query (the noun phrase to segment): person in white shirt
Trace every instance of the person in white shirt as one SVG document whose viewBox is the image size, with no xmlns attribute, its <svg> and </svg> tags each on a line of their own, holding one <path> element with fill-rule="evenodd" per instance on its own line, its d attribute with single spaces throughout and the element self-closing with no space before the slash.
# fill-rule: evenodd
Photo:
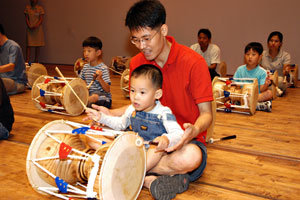
<svg viewBox="0 0 300 200">
<path fill-rule="evenodd" d="M 200 29 L 197 36 L 198 38 L 198 43 L 196 43 L 190 46 L 191 50 L 192 49 L 204 57 L 205 61 L 206 61 L 209 68 L 209 71 L 211 76 L 211 80 L 213 80 L 215 76 L 220 76 L 216 71 L 217 65 L 220 64 L 221 61 L 220 56 L 220 48 L 216 45 L 211 43 L 211 33 L 209 29 Z"/>
</svg>

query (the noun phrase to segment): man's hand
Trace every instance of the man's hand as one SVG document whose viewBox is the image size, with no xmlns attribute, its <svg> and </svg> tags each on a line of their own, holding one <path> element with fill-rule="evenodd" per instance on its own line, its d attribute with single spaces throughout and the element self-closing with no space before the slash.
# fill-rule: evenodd
<svg viewBox="0 0 300 200">
<path fill-rule="evenodd" d="M 166 149 L 167 152 L 170 152 L 181 149 L 183 146 L 184 145 L 190 142 L 195 136 L 196 135 L 198 134 L 198 131 L 194 125 L 189 123 L 184 123 L 183 125 L 185 129 L 184 133 L 180 141 L 175 145 L 171 147 Z"/>
</svg>

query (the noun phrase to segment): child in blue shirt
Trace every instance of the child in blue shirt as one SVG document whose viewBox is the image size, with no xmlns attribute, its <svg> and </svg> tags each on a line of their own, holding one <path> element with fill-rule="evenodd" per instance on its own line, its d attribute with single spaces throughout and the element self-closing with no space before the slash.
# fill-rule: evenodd
<svg viewBox="0 0 300 200">
<path fill-rule="evenodd" d="M 268 89 L 268 88 L 271 83 L 271 82 L 267 76 L 267 74 L 266 70 L 262 68 L 259 64 L 260 61 L 262 57 L 263 47 L 260 43 L 256 42 L 250 42 L 245 48 L 245 54 L 244 56 L 246 64 L 239 67 L 236 71 L 234 75 L 234 78 L 256 78 L 258 81 L 259 93 L 257 107 L 256 109 L 270 112 L 272 107 L 272 103 L 271 102 L 273 95 L 272 96 L 272 91 Z"/>
</svg>

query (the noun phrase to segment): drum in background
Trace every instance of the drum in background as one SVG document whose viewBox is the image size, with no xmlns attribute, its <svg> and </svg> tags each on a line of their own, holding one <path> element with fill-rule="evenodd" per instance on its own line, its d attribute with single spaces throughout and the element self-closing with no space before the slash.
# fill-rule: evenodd
<svg viewBox="0 0 300 200">
<path fill-rule="evenodd" d="M 95 151 L 84 143 L 84 138 L 93 135 L 109 135 L 116 134 L 111 130 L 96 130 L 88 126 L 68 121 L 61 120 L 57 120 L 47 124 L 37 133 L 32 141 L 28 151 L 26 163 L 26 170 L 29 181 L 33 188 L 38 192 L 42 194 L 50 194 L 61 198 L 68 199 L 69 195 L 77 195 L 78 198 L 94 198 L 108 200 L 136 199 L 138 196 L 143 185 L 146 168 L 146 153 L 144 145 L 137 145 L 136 142 L 142 139 L 135 134 L 123 133 L 110 143 L 105 144 Z"/>
<path fill-rule="evenodd" d="M 65 81 L 58 77 L 40 76 L 34 83 L 32 88 L 31 95 L 33 101 L 36 107 L 41 110 L 55 113 L 69 115 L 73 116 L 77 116 L 84 112 L 84 108 L 81 103 L 70 88 L 70 85 L 77 95 L 86 106 L 87 104 L 89 95 L 87 87 L 85 81 L 79 78 L 66 78 L 69 84 L 69 86 L 65 83 Z"/>
<path fill-rule="evenodd" d="M 278 87 L 278 71 L 274 70 L 276 71 L 273 71 L 267 70 L 267 76 L 269 76 L 272 81 L 271 90 L 273 95 L 273 99 L 276 99 L 277 97 L 277 93 L 279 96 L 283 93 L 282 92 Z"/>
<path fill-rule="evenodd" d="M 28 85 L 31 87 L 32 87 L 35 81 L 39 76 L 44 75 L 48 75 L 47 70 L 45 66 L 39 63 L 26 63 L 26 73 L 28 81 Z"/>
<path fill-rule="evenodd" d="M 124 96 L 127 98 L 129 98 L 129 71 L 130 73 L 129 69 L 128 69 L 124 70 L 124 71 L 121 76 L 120 83 L 120 87 Z"/>
<path fill-rule="evenodd" d="M 290 87 L 297 87 L 298 77 L 298 65 L 294 64 L 290 64 L 288 70 L 288 74 L 289 75 L 285 76 L 285 80 L 288 81 Z"/>
<path fill-rule="evenodd" d="M 258 97 L 258 84 L 257 79 L 245 78 L 223 78 L 215 77 L 212 83 L 213 89 L 213 93 L 216 104 L 217 110 L 228 112 L 235 112 L 240 113 L 249 114 L 253 115 L 256 110 L 257 101 Z"/>
<path fill-rule="evenodd" d="M 113 72 L 121 75 L 124 71 L 124 70 L 129 69 L 129 65 L 131 58 L 132 57 L 124 56 L 114 56 L 116 57 L 112 57 L 111 63 L 111 67 L 110 68 Z"/>
<path fill-rule="evenodd" d="M 85 59 L 84 61 L 84 58 L 78 58 L 75 63 L 74 66 L 74 72 L 78 77 L 80 73 L 83 68 L 84 65 L 88 63 Z"/>
</svg>

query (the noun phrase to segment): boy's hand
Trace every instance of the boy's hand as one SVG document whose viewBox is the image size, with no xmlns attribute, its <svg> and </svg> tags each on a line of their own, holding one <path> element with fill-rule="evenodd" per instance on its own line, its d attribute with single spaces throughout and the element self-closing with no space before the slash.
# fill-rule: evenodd
<svg viewBox="0 0 300 200">
<path fill-rule="evenodd" d="M 96 110 L 90 108 L 86 108 L 85 112 L 87 113 L 87 117 L 83 119 L 83 121 L 92 120 L 98 122 L 101 118 L 101 113 Z"/>
<path fill-rule="evenodd" d="M 111 114 L 109 109 L 103 106 L 99 106 L 95 104 L 92 104 L 92 108 L 101 112 L 107 115 L 112 116 L 112 114 Z"/>
<path fill-rule="evenodd" d="M 269 86 L 272 82 L 270 77 L 269 76 L 266 78 L 265 85 Z"/>
<path fill-rule="evenodd" d="M 169 143 L 169 138 L 168 140 L 167 136 L 163 135 L 164 136 L 160 136 L 154 139 L 153 142 L 157 142 L 158 144 L 156 148 L 156 152 L 166 151 L 164 150 L 168 147 Z"/>
</svg>

